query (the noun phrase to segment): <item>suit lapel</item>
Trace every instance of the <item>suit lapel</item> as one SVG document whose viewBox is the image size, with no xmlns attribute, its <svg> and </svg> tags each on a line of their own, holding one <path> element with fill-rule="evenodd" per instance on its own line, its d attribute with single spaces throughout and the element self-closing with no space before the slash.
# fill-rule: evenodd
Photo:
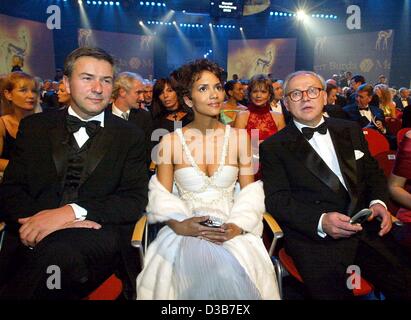
<svg viewBox="0 0 411 320">
<path fill-rule="evenodd" d="M 299 130 L 296 127 L 293 121 L 291 121 L 288 127 L 288 133 L 290 138 L 291 139 L 282 144 L 287 148 L 310 170 L 311 174 L 312 173 L 332 190 L 337 193 L 341 190 L 341 184 L 338 178 L 331 170 L 303 136 Z"/>
<path fill-rule="evenodd" d="M 334 123 L 333 119 L 326 119 L 327 123 L 337 157 L 340 168 L 351 199 L 350 206 L 348 212 L 350 213 L 355 209 L 358 202 L 357 179 L 357 168 L 354 151 L 350 134 L 349 130 L 343 128 Z"/>
<path fill-rule="evenodd" d="M 52 147 L 52 155 L 56 170 L 59 180 L 63 180 L 68 157 L 68 149 L 67 145 L 69 141 L 69 135 L 65 127 L 65 118 L 68 110 L 64 110 L 57 114 L 57 119 L 54 119 L 54 125 L 50 131 L 50 139 Z"/>
<path fill-rule="evenodd" d="M 107 152 L 112 144 L 116 134 L 115 128 L 113 124 L 113 116 L 110 111 L 106 110 L 105 113 L 104 128 L 101 128 L 101 132 L 95 136 L 93 141 L 88 152 L 87 160 L 85 164 L 84 173 L 80 182 L 80 186 L 86 182 L 96 168 Z"/>
</svg>

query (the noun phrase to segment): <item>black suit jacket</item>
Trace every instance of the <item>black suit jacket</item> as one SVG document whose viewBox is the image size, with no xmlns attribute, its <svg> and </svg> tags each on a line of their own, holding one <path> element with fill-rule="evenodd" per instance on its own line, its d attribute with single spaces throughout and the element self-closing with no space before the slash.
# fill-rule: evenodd
<svg viewBox="0 0 411 320">
<path fill-rule="evenodd" d="M 358 106 L 355 104 L 344 106 L 343 111 L 347 114 L 348 118 L 359 123 L 361 127 L 366 127 L 370 125 L 370 121 L 364 116 L 360 114 Z M 369 105 L 369 107 L 373 116 L 378 120 L 382 121 L 382 122 L 385 127 L 385 118 L 382 110 L 378 107 L 373 105 Z M 372 127 L 376 128 L 375 126 Z"/>
<path fill-rule="evenodd" d="M 153 121 L 151 115 L 151 113 L 142 109 L 130 109 L 129 119 L 127 120 L 131 123 L 134 123 L 138 127 L 143 130 L 145 139 L 146 157 L 146 162 L 149 167 L 151 160 L 151 148 L 152 150 L 151 136 L 153 129 Z M 112 103 L 107 108 L 108 111 L 112 112 Z"/>
<path fill-rule="evenodd" d="M 401 98 L 397 96 L 396 95 L 393 99 L 394 103 L 395 101 L 396 107 L 397 109 L 401 111 L 405 110 L 404 109 Z M 409 97 L 407 98 L 408 106 L 411 106 L 411 97 Z"/>
<path fill-rule="evenodd" d="M 313 269 L 318 270 L 330 268 L 334 271 L 335 266 L 347 266 L 353 263 L 359 238 L 355 236 L 347 239 L 335 240 L 328 236 L 322 239 L 316 232 L 321 215 L 325 212 L 336 211 L 350 216 L 361 209 L 369 206 L 370 201 L 378 199 L 387 202 L 387 196 L 385 179 L 375 160 L 371 157 L 362 131 L 356 123 L 343 120 L 330 118 L 325 120 L 328 124 L 329 130 L 348 192 L 342 185 L 338 178 L 318 155 L 296 127 L 293 121 L 277 134 L 264 141 L 260 146 L 260 155 L 264 185 L 266 210 L 275 217 L 283 229 L 285 236 L 285 243 L 288 252 L 293 258 L 303 278 L 308 278 Z M 357 154 L 364 153 L 361 158 L 356 159 L 354 150 L 358 150 Z M 344 273 L 345 269 L 339 271 Z"/>
<path fill-rule="evenodd" d="M 326 111 L 329 116 L 330 117 L 334 118 L 338 118 L 342 119 L 349 120 L 348 115 L 345 113 L 340 105 L 325 105 L 324 110 L 325 111 Z"/>
<path fill-rule="evenodd" d="M 103 225 L 109 224 L 117 226 L 122 245 L 122 252 L 123 260 L 129 260 L 127 265 L 136 268 L 137 264 L 135 258 L 128 257 L 131 251 L 130 240 L 134 224 L 144 211 L 147 203 L 148 179 L 145 161 L 144 136 L 140 129 L 111 114 L 111 112 L 105 112 L 105 122 L 101 134 L 97 135 L 89 151 L 89 156 L 85 164 L 86 175 L 80 182 L 77 204 L 87 210 L 87 219 L 98 222 Z M 60 207 L 67 158 L 65 144 L 68 140 L 68 133 L 65 127 L 65 118 L 67 110 L 36 114 L 26 118 L 20 122 L 15 149 L 9 164 L 5 171 L 3 182 L 0 186 L 0 211 L 4 216 L 8 227 L 15 230 L 18 228 L 17 219 L 31 216 L 42 210 Z"/>
</svg>

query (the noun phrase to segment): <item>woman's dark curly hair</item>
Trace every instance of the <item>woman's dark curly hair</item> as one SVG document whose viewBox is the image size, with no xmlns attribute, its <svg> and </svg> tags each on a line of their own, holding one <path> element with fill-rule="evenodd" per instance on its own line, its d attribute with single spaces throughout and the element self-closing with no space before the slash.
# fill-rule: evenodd
<svg viewBox="0 0 411 320">
<path fill-rule="evenodd" d="M 182 97 L 186 96 L 191 99 L 191 95 L 192 89 L 194 82 L 198 80 L 201 76 L 204 71 L 208 71 L 212 73 L 222 82 L 222 75 L 223 69 L 214 62 L 207 59 L 199 59 L 188 63 L 182 66 L 171 74 L 172 80 L 176 81 L 177 85 L 176 87 L 178 95 Z"/>
<path fill-rule="evenodd" d="M 187 119 L 192 119 L 192 110 L 186 106 L 181 95 L 179 95 L 176 89 L 177 85 L 175 80 L 171 78 L 161 78 L 156 81 L 153 87 L 152 111 L 153 119 L 161 118 L 167 115 L 167 110 L 164 106 L 160 99 L 160 96 L 167 85 L 169 85 L 177 94 L 178 106 L 179 104 L 178 111 L 182 111 L 187 113 Z"/>
</svg>

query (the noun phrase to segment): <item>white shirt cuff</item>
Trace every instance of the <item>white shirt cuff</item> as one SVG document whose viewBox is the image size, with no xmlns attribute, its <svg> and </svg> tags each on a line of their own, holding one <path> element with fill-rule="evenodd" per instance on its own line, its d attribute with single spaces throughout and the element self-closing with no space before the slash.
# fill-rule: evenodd
<svg viewBox="0 0 411 320">
<path fill-rule="evenodd" d="M 86 219 L 87 214 L 87 210 L 74 203 L 72 203 L 67 205 L 71 206 L 74 212 L 76 220 L 82 221 Z"/>
<path fill-rule="evenodd" d="M 322 222 L 323 218 L 326 213 L 323 213 L 320 218 L 319 221 L 317 228 L 317 232 L 318 236 L 322 237 L 320 238 L 324 238 L 328 235 L 323 231 L 322 226 Z"/>
<path fill-rule="evenodd" d="M 369 207 L 370 207 L 375 204 L 380 204 L 385 207 L 386 210 L 388 210 L 387 206 L 386 205 L 383 201 L 379 200 L 374 200 L 370 202 Z"/>
</svg>

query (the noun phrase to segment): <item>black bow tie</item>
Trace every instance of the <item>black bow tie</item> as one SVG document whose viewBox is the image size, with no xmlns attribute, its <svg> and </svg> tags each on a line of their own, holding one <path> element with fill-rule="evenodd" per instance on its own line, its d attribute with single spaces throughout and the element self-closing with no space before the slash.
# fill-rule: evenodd
<svg viewBox="0 0 411 320">
<path fill-rule="evenodd" d="M 369 107 L 365 107 L 367 108 L 359 108 L 360 111 L 369 111 Z"/>
<path fill-rule="evenodd" d="M 316 131 L 320 133 L 321 134 L 326 134 L 327 132 L 327 126 L 326 121 L 319 126 L 315 128 L 307 127 L 303 127 L 302 129 L 302 133 L 304 137 L 308 140 L 310 140 L 313 136 Z"/>
<path fill-rule="evenodd" d="M 76 117 L 71 115 L 67 115 L 66 120 L 66 125 L 67 129 L 70 134 L 73 133 L 77 132 L 81 127 L 85 127 L 87 133 L 90 138 L 94 136 L 100 128 L 100 121 L 93 120 L 91 121 L 83 121 Z"/>
</svg>

